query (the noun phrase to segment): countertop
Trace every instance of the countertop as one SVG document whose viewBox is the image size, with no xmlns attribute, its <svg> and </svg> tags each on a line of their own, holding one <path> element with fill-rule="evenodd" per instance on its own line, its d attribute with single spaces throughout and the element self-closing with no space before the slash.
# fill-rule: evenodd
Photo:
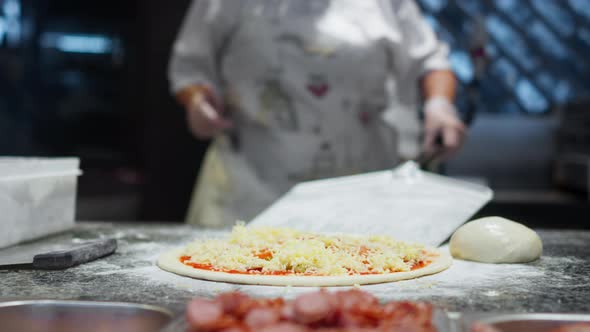
<svg viewBox="0 0 590 332">
<path fill-rule="evenodd" d="M 175 275 L 161 270 L 154 263 L 160 254 L 175 247 L 180 246 L 198 237 L 221 235 L 218 231 L 204 230 L 186 225 L 174 224 L 98 223 L 79 223 L 72 231 L 42 240 L 46 243 L 76 242 L 103 237 L 113 237 L 118 239 L 119 246 L 115 254 L 86 264 L 61 271 L 17 270 L 0 270 L 0 301 L 16 299 L 66 299 L 131 302 L 158 305 L 169 309 L 176 313 L 181 313 L 186 302 L 194 296 L 211 296 L 224 291 L 239 290 L 251 295 L 292 297 L 311 288 L 233 285 L 192 279 Z M 454 265 L 442 273 L 413 280 L 360 287 L 378 296 L 382 300 L 395 300 L 404 299 L 429 301 L 449 311 L 476 312 L 539 312 L 590 313 L 590 231 L 554 230 L 537 230 L 544 243 L 544 253 L 540 260 L 527 264 L 484 264 L 455 260 Z"/>
</svg>

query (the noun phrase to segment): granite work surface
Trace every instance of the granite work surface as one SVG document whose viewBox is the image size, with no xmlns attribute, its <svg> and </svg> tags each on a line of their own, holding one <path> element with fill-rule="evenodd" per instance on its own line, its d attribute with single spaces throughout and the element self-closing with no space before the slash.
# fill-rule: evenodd
<svg viewBox="0 0 590 332">
<path fill-rule="evenodd" d="M 43 240 L 48 243 L 78 242 L 105 237 L 118 238 L 119 246 L 115 254 L 83 265 L 60 271 L 53 271 L 0 269 L 0 302 L 15 299 L 65 299 L 131 302 L 163 306 L 177 313 L 181 313 L 185 304 L 193 296 L 211 296 L 224 291 L 239 290 L 252 295 L 267 297 L 281 296 L 291 298 L 311 288 L 289 287 L 252 286 L 203 281 L 179 276 L 160 270 L 155 264 L 157 257 L 168 250 L 200 237 L 221 235 L 216 231 L 207 231 L 185 225 L 171 224 L 130 224 L 80 223 L 70 232 Z M 482 264 L 457 260 L 447 271 L 434 275 L 412 280 L 360 287 L 378 296 L 382 300 L 397 300 L 404 299 L 429 301 L 449 311 L 473 312 L 539 312 L 590 313 L 590 231 L 554 231 L 538 230 L 544 244 L 544 253 L 540 260 L 527 264 Z"/>
</svg>

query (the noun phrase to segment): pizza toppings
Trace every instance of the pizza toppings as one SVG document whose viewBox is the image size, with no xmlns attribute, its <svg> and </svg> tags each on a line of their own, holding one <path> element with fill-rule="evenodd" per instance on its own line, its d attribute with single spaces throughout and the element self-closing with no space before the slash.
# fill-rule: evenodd
<svg viewBox="0 0 590 332">
<path fill-rule="evenodd" d="M 244 317 L 244 322 L 247 327 L 253 330 L 256 330 L 263 327 L 276 324 L 280 321 L 281 317 L 279 309 L 275 308 L 261 307 L 255 307 L 248 312 Z"/>
<path fill-rule="evenodd" d="M 228 239 L 212 239 L 195 241 L 186 247 L 180 260 L 183 264 L 199 269 L 233 273 L 260 275 L 338 276 L 380 274 L 411 271 L 428 265 L 433 257 L 422 245 L 405 243 L 385 236 L 328 235 L 303 232 L 286 228 L 260 227 L 247 227 L 243 224 L 237 224 L 233 229 Z"/>
<path fill-rule="evenodd" d="M 436 330 L 432 321 L 432 306 L 426 303 L 402 301 L 380 304 L 376 298 L 370 294 L 359 290 L 355 289 L 331 293 L 322 291 L 304 294 L 291 301 L 280 299 L 255 299 L 237 292 L 221 294 L 211 301 L 198 298 L 191 301 L 187 308 L 187 319 L 191 328 L 202 332 L 235 331 L 247 332 L 254 331 L 295 331 L 299 332 L 318 331 L 403 331 L 432 332 Z M 229 301 L 236 302 L 229 306 Z"/>
<path fill-rule="evenodd" d="M 301 324 L 312 324 L 328 320 L 332 316 L 334 307 L 333 303 L 335 299 L 329 294 L 324 292 L 322 293 L 311 293 L 299 296 L 293 303 L 294 320 Z"/>
<path fill-rule="evenodd" d="M 191 325 L 198 326 L 202 329 L 213 330 L 221 327 L 220 323 L 223 319 L 224 312 L 222 304 L 218 301 L 212 301 L 204 299 L 195 299 L 189 303 L 187 310 L 187 320 Z"/>
</svg>

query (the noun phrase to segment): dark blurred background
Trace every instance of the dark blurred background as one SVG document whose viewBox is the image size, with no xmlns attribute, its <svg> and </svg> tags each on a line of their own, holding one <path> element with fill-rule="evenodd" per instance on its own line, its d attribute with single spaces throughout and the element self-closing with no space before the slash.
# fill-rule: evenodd
<svg viewBox="0 0 590 332">
<path fill-rule="evenodd" d="M 166 69 L 170 48 L 189 1 L 179 0 L 165 2 L 153 0 L 98 1 L 48 0 L 0 0 L 0 155 L 80 156 L 84 173 L 79 182 L 78 220 L 182 220 L 207 142 L 196 142 L 187 132 L 182 111 L 169 95 L 166 77 Z M 460 111 L 471 126 L 467 144 L 457 157 L 442 168 L 443 173 L 486 183 L 496 191 L 496 198 L 480 214 L 499 214 L 542 226 L 569 227 L 590 227 L 590 82 L 590 0 L 420 0 L 419 4 L 439 35 L 452 46 L 452 64 L 461 84 Z"/>
</svg>

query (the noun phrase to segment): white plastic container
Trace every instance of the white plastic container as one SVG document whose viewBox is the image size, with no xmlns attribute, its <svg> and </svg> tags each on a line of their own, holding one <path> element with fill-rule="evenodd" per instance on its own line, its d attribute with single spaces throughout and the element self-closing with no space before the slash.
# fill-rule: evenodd
<svg viewBox="0 0 590 332">
<path fill-rule="evenodd" d="M 0 248 L 10 246 L 25 241 L 64 231 L 74 226 L 77 185 L 77 178 L 80 174 L 78 158 L 0 158 Z"/>
</svg>

